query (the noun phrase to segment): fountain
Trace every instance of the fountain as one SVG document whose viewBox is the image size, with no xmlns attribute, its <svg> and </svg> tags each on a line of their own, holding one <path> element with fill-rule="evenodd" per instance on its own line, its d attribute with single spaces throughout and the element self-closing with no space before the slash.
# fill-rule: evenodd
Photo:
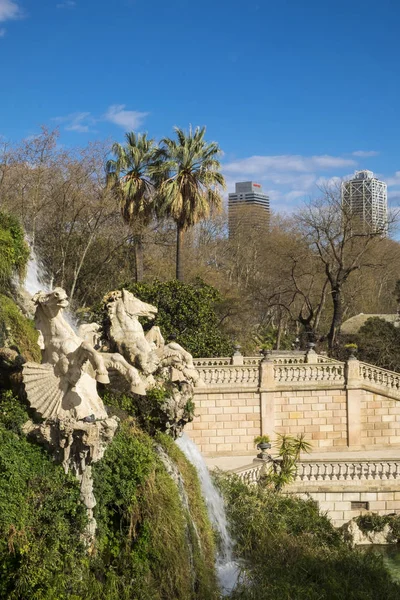
<svg viewBox="0 0 400 600">
<path fill-rule="evenodd" d="M 177 444 L 187 458 L 196 468 L 200 481 L 202 493 L 206 503 L 210 521 L 217 532 L 220 540 L 220 548 L 217 557 L 216 565 L 218 578 L 221 590 L 225 596 L 234 589 L 238 580 L 239 572 L 239 566 L 233 557 L 233 541 L 229 533 L 223 498 L 213 483 L 208 469 L 203 457 L 194 442 L 185 434 L 185 433 L 177 440 Z"/>
</svg>

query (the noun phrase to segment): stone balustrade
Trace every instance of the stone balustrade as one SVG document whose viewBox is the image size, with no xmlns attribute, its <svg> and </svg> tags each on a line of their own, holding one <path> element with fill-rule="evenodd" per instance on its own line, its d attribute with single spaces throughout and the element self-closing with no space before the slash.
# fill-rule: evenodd
<svg viewBox="0 0 400 600">
<path fill-rule="evenodd" d="M 391 460 L 375 461 L 368 460 L 364 461 L 346 461 L 338 460 L 322 461 L 302 461 L 297 464 L 294 482 L 339 482 L 344 481 L 351 482 L 371 480 L 377 480 L 381 481 L 390 480 L 399 480 L 400 476 L 400 461 Z M 250 485 L 257 484 L 264 469 L 268 467 L 268 462 L 257 461 L 257 462 L 234 471 L 235 474 L 244 482 Z"/>
<path fill-rule="evenodd" d="M 312 349 L 305 353 L 297 351 L 271 353 L 265 357 L 244 357 L 237 352 L 231 357 L 194 359 L 204 385 L 195 388 L 196 419 L 186 427 L 204 454 L 251 454 L 254 450 L 253 440 L 256 435 L 267 434 L 273 440 L 277 434 L 296 435 L 302 433 L 312 445 L 314 451 L 327 452 L 348 449 L 370 449 L 400 446 L 400 375 L 359 361 L 352 356 L 346 363 L 318 355 Z"/>
<path fill-rule="evenodd" d="M 274 378 L 277 386 L 292 386 L 298 384 L 304 384 L 308 385 L 321 382 L 339 384 L 344 385 L 344 363 L 337 362 L 333 364 L 326 362 L 317 364 L 279 365 L 274 366 Z"/>
<path fill-rule="evenodd" d="M 243 387 L 249 386 L 252 387 L 257 387 L 259 384 L 259 366 L 231 366 L 233 365 L 205 366 L 201 367 L 196 365 L 197 369 L 202 380 L 206 385 L 218 387 L 236 386 Z"/>
<path fill-rule="evenodd" d="M 371 388 L 378 388 L 380 392 L 384 387 L 391 394 L 389 396 L 400 397 L 400 374 L 383 369 L 363 362 L 359 362 L 359 377 L 363 384 Z"/>
</svg>

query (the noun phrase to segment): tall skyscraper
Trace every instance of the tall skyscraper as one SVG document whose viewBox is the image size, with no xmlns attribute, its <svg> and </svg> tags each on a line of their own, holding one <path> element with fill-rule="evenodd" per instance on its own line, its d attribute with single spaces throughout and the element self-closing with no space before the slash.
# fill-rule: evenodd
<svg viewBox="0 0 400 600">
<path fill-rule="evenodd" d="M 253 229 L 259 229 L 268 228 L 270 217 L 270 200 L 268 195 L 262 192 L 262 187 L 259 183 L 250 182 L 239 182 L 235 184 L 235 193 L 229 193 L 228 208 L 229 234 L 231 237 L 239 227 L 243 230 L 243 228 L 250 227 Z"/>
<path fill-rule="evenodd" d="M 365 231 L 379 232 L 386 236 L 388 223 L 387 208 L 387 184 L 374 177 L 373 172 L 368 170 L 355 171 L 353 179 L 342 183 L 342 205 L 349 208 L 353 217 L 359 222 Z"/>
</svg>

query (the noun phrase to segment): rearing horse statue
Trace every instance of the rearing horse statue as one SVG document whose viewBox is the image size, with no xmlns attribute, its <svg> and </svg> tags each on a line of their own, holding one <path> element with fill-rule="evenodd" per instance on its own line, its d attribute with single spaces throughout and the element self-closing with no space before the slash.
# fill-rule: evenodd
<svg viewBox="0 0 400 600">
<path fill-rule="evenodd" d="M 27 362 L 23 368 L 23 379 L 28 399 L 31 405 L 44 418 L 74 418 L 78 420 L 88 418 L 103 419 L 108 417 L 102 401 L 97 392 L 96 382 L 109 383 L 107 368 L 117 370 L 128 380 L 132 391 L 141 394 L 145 394 L 144 385 L 137 370 L 132 366 L 119 354 L 100 354 L 91 345 L 80 338 L 64 318 L 63 311 L 68 305 L 67 293 L 61 288 L 55 288 L 51 293 L 39 292 L 32 299 L 36 306 L 35 325 L 39 332 L 39 340 L 42 351 L 42 364 Z"/>
</svg>

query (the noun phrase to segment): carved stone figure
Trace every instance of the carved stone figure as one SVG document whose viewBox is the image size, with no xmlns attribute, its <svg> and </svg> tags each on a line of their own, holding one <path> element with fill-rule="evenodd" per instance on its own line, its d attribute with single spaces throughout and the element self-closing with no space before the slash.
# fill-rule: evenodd
<svg viewBox="0 0 400 600">
<path fill-rule="evenodd" d="M 135 366 L 139 369 L 146 375 L 154 373 L 159 365 L 160 361 L 153 344 L 146 337 L 142 326 L 138 317 L 145 317 L 153 319 L 157 313 L 157 308 L 149 304 L 142 302 L 126 290 L 111 292 L 104 297 L 104 301 L 108 316 L 108 326 L 107 336 L 112 345 L 112 349 L 116 350 L 122 354 L 130 364 Z"/>
<path fill-rule="evenodd" d="M 123 374 L 129 382 L 133 392 L 141 394 L 145 392 L 142 381 L 137 370 L 118 354 L 101 354 L 78 336 L 63 316 L 63 311 L 68 305 L 66 292 L 61 288 L 55 288 L 51 293 L 38 292 L 33 298 L 36 307 L 35 324 L 40 334 L 42 353 L 42 364 L 27 362 L 23 368 L 23 379 L 28 400 L 31 406 L 44 418 L 73 418 L 80 420 L 92 416 L 96 419 L 105 419 L 107 415 L 102 401 L 97 392 L 96 382 L 109 383 L 108 369 L 114 369 Z"/>
<path fill-rule="evenodd" d="M 107 336 L 113 347 L 117 350 L 133 365 L 137 366 L 146 374 L 152 374 L 161 369 L 171 367 L 170 377 L 171 381 L 186 381 L 195 385 L 200 384 L 199 375 L 194 365 L 192 355 L 176 342 L 172 341 L 166 344 L 159 328 L 155 325 L 145 334 L 142 326 L 138 318 L 143 316 L 153 320 L 157 313 L 157 308 L 138 299 L 130 292 L 124 289 L 120 291 L 112 291 L 104 297 L 104 301 L 108 317 Z"/>
<path fill-rule="evenodd" d="M 153 319 L 157 313 L 157 309 L 152 305 L 142 302 L 131 293 L 125 290 L 111 292 L 104 297 L 105 308 L 107 315 L 107 322 L 105 330 L 106 342 L 111 348 L 119 351 L 131 364 L 136 366 L 146 377 L 145 382 L 146 389 L 167 383 L 169 396 L 160 407 L 163 414 L 160 420 L 165 428 L 173 437 L 177 437 L 185 425 L 193 416 L 188 407 L 193 396 L 193 387 L 202 384 L 190 353 L 175 341 L 165 342 L 158 326 L 153 326 L 146 334 L 139 320 L 141 316 Z"/>
</svg>

